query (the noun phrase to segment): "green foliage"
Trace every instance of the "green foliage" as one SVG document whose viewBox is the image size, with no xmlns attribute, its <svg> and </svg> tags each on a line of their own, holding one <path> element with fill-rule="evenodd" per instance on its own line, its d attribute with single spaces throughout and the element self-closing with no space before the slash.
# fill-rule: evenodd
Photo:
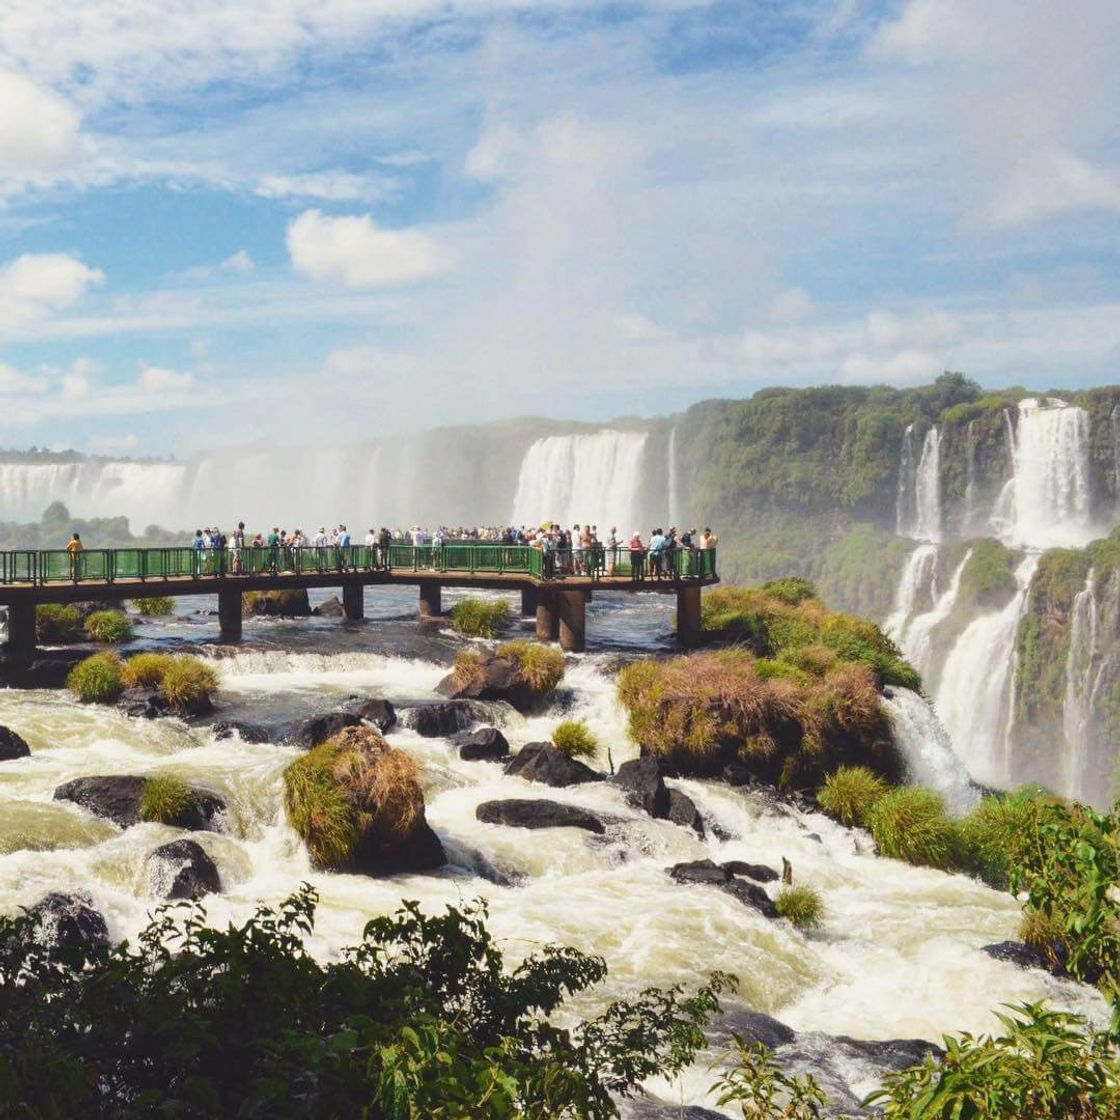
<svg viewBox="0 0 1120 1120">
<path fill-rule="evenodd" d="M 175 546 L 189 544 L 190 534 L 184 531 L 172 532 L 153 525 L 148 526 L 141 536 L 133 536 L 127 516 L 85 519 L 72 517 L 63 503 L 56 501 L 47 506 L 39 523 L 0 522 L 0 549 L 63 549 L 73 532 L 78 532 L 86 546 L 102 548 Z M 74 453 L 54 454 L 36 451 L 27 461 L 74 462 Z M 10 459 L 11 453 L 5 451 L 5 458 Z"/>
<path fill-rule="evenodd" d="M 175 655 L 156 652 L 140 652 L 127 659 L 122 666 L 121 675 L 122 684 L 126 688 L 159 688 L 167 671 L 175 661 Z"/>
<path fill-rule="evenodd" d="M 823 785 L 817 794 L 817 801 L 825 812 L 846 826 L 866 825 L 873 805 L 888 791 L 889 786 L 881 777 L 865 767 L 842 767 L 826 777 Z"/>
<path fill-rule="evenodd" d="M 712 1089 L 719 1094 L 717 1102 L 720 1107 L 735 1106 L 745 1120 L 818 1120 L 826 1115 L 824 1110 L 828 1103 L 827 1095 L 810 1075 L 787 1076 L 778 1066 L 767 1047 L 760 1043 L 747 1043 L 736 1031 L 733 1035 L 733 1046 L 728 1056 L 732 1064 L 725 1070 Z"/>
<path fill-rule="evenodd" d="M 560 751 L 572 758 L 592 759 L 596 756 L 600 747 L 599 741 L 582 720 L 564 720 L 557 724 L 552 733 L 552 742 Z"/>
<path fill-rule="evenodd" d="M 999 609 L 1006 605 L 1016 593 L 1017 587 L 1015 576 L 1016 556 L 1000 542 L 993 539 L 983 539 L 975 542 L 961 575 L 960 590 L 955 608 L 963 617 L 970 617 L 975 614 Z"/>
<path fill-rule="evenodd" d="M 809 579 L 791 576 L 768 581 L 762 585 L 761 589 L 769 595 L 786 603 L 795 606 L 809 599 L 817 599 L 818 595 L 814 584 Z"/>
<path fill-rule="evenodd" d="M 824 919 L 824 904 L 819 892 L 806 885 L 784 886 L 778 893 L 775 899 L 775 906 L 780 916 L 788 920 L 799 929 L 806 930 L 818 927 Z"/>
<path fill-rule="evenodd" d="M 166 775 L 147 778 L 141 793 L 139 811 L 142 820 L 172 825 L 178 825 L 188 817 L 195 808 L 197 803 L 196 796 L 187 784 L 175 777 Z"/>
<path fill-rule="evenodd" d="M 174 598 L 167 596 L 148 596 L 132 600 L 138 611 L 144 617 L 165 617 L 171 615 L 174 609 Z"/>
<path fill-rule="evenodd" d="M 599 1015 L 573 1025 L 567 1001 L 604 980 L 606 964 L 572 949 L 548 945 L 509 972 L 488 929 L 483 903 L 428 917 L 415 902 L 367 924 L 361 943 L 327 965 L 315 960 L 305 944 L 313 931 L 317 895 L 306 886 L 274 910 L 263 907 L 244 925 L 208 929 L 198 903 L 162 909 L 134 943 L 82 953 L 47 947 L 29 935 L 30 918 L 0 921 L 0 1112 L 14 1115 L 140 1120 L 154 1116 L 286 1117 L 316 1120 L 363 1116 L 373 1120 L 546 1120 L 602 1120 L 619 1115 L 616 1100 L 635 1093 L 640 1082 L 656 1074 L 672 1077 L 693 1060 L 728 979 L 718 975 L 697 993 L 651 989 L 612 1004 Z"/>
<path fill-rule="evenodd" d="M 133 635 L 132 623 L 123 611 L 115 610 L 103 610 L 90 613 L 85 622 L 85 631 L 92 640 L 110 644 L 117 644 L 130 640 Z"/>
<path fill-rule="evenodd" d="M 81 613 L 75 606 L 59 604 L 39 604 L 36 609 L 36 628 L 37 640 L 41 643 L 51 645 L 72 643 L 82 641 L 85 636 Z"/>
<path fill-rule="evenodd" d="M 565 662 L 563 653 L 555 647 L 526 639 L 519 639 L 501 644 L 496 650 L 497 656 L 509 659 L 517 668 L 519 676 L 536 693 L 543 696 L 554 691 L 562 679 L 565 671 Z"/>
<path fill-rule="evenodd" d="M 361 823 L 334 771 L 341 752 L 333 742 L 320 745 L 294 761 L 284 771 L 284 798 L 288 822 L 306 843 L 314 865 L 326 869 L 341 869 L 352 863 L 360 836 Z"/>
<path fill-rule="evenodd" d="M 468 597 L 456 602 L 450 612 L 451 625 L 457 632 L 466 636 L 489 638 L 494 638 L 508 623 L 509 608 L 507 603 L 501 600 L 493 600 Z"/>
<path fill-rule="evenodd" d="M 87 657 L 72 668 L 67 678 L 67 686 L 82 702 L 107 704 L 115 702 L 122 690 L 121 673 L 122 667 L 120 659 L 114 653 L 104 652 Z"/>
<path fill-rule="evenodd" d="M 1039 824 L 1048 796 L 1036 787 L 1024 787 L 1011 795 L 997 794 L 984 797 L 961 823 L 961 832 L 970 868 L 986 882 L 997 889 L 1008 889 L 1011 864 L 1017 862 Z"/>
<path fill-rule="evenodd" d="M 218 678 L 214 669 L 199 658 L 188 655 L 180 655 L 173 658 L 170 664 L 165 667 L 159 688 L 174 710 L 188 711 L 213 695 L 218 687 Z"/>
<path fill-rule="evenodd" d="M 890 790 L 876 800 L 867 814 L 867 824 L 882 855 L 903 860 L 909 863 L 946 870 L 952 868 L 960 859 L 960 837 L 954 823 L 947 815 L 943 799 L 936 792 L 918 787 L 903 787 Z"/>
</svg>

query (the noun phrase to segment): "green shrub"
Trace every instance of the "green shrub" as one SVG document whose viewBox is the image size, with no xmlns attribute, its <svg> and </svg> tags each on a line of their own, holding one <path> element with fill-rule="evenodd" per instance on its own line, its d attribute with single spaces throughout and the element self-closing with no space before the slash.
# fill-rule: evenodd
<svg viewBox="0 0 1120 1120">
<path fill-rule="evenodd" d="M 145 688 L 152 689 L 161 687 L 166 671 L 175 663 L 175 657 L 170 654 L 154 652 L 141 652 L 124 661 L 121 672 L 122 685 L 126 688 Z"/>
<path fill-rule="evenodd" d="M 997 889 L 1008 889 L 1011 865 L 1018 859 L 1038 829 L 1042 807 L 1051 798 L 1036 787 L 1027 787 L 1009 795 L 998 794 L 984 797 L 960 824 L 969 867 L 986 882 Z"/>
<path fill-rule="evenodd" d="M 539 695 L 545 695 L 555 690 L 564 676 L 565 662 L 563 653 L 554 647 L 524 638 L 504 643 L 497 648 L 497 655 L 510 660 L 516 665 L 519 676 Z"/>
<path fill-rule="evenodd" d="M 888 784 L 879 776 L 866 767 L 842 767 L 827 776 L 822 787 L 817 794 L 817 800 L 823 810 L 841 823 L 849 827 L 866 824 L 872 807 L 889 789 Z"/>
<path fill-rule="evenodd" d="M 599 741 L 583 721 L 565 720 L 556 725 L 552 733 L 552 742 L 560 751 L 572 758 L 594 758 L 599 750 Z"/>
<path fill-rule="evenodd" d="M 188 710 L 211 697 L 218 687 L 218 678 L 215 670 L 200 659 L 189 655 L 175 656 L 165 669 L 160 684 L 160 690 L 174 709 L 182 711 Z"/>
<path fill-rule="evenodd" d="M 82 641 L 85 636 L 81 613 L 75 606 L 59 604 L 42 604 L 36 607 L 36 628 L 37 640 L 44 644 L 64 644 Z"/>
<path fill-rule="evenodd" d="M 117 644 L 130 640 L 133 635 L 132 623 L 123 611 L 113 610 L 94 611 L 85 621 L 86 634 L 94 641 L 112 644 Z"/>
<path fill-rule="evenodd" d="M 115 653 L 105 652 L 96 654 L 84 659 L 72 668 L 67 679 L 67 687 L 84 703 L 112 703 L 119 697 L 122 690 L 121 672 L 122 668 L 121 662 Z"/>
<path fill-rule="evenodd" d="M 495 637 L 508 623 L 509 605 L 503 601 L 469 597 L 461 600 L 452 607 L 450 617 L 452 626 L 457 632 L 466 636 L 489 638 Z"/>
<path fill-rule="evenodd" d="M 734 1105 L 745 1120 L 819 1120 L 827 1114 L 822 1110 L 829 1104 L 827 1094 L 811 1075 L 787 1075 L 776 1062 L 768 1048 L 762 1043 L 745 1041 L 741 1035 L 735 1033 L 726 1069 L 711 1089 L 718 1094 L 717 1103 L 720 1107 Z"/>
<path fill-rule="evenodd" d="M 943 799 L 933 791 L 917 787 L 901 787 L 886 792 L 871 807 L 867 817 L 867 824 L 879 848 L 881 854 L 917 865 L 949 870 L 958 861 L 960 850 L 959 834 L 954 822 L 947 816 Z"/>
<path fill-rule="evenodd" d="M 1004 545 L 995 539 L 983 539 L 975 542 L 968 560 L 961 574 L 960 591 L 955 609 L 971 614 L 1000 609 L 1008 603 L 1018 590 L 1015 576 L 1016 556 Z"/>
<path fill-rule="evenodd" d="M 762 590 L 768 594 L 788 604 L 796 606 L 808 599 L 818 599 L 817 590 L 813 582 L 807 579 L 791 576 L 768 581 L 762 585 Z"/>
<path fill-rule="evenodd" d="M 141 792 L 139 812 L 142 820 L 174 825 L 184 820 L 196 806 L 197 800 L 192 790 L 180 779 L 170 776 L 156 776 L 147 779 Z"/>
<path fill-rule="evenodd" d="M 167 596 L 149 596 L 132 600 L 138 611 L 144 617 L 164 617 L 172 614 L 174 607 L 174 598 Z"/>
<path fill-rule="evenodd" d="M 807 930 L 815 928 L 821 924 L 824 914 L 823 900 L 818 892 L 809 886 L 799 885 L 782 887 L 775 899 L 775 906 L 780 916 L 788 920 L 799 929 Z"/>
</svg>

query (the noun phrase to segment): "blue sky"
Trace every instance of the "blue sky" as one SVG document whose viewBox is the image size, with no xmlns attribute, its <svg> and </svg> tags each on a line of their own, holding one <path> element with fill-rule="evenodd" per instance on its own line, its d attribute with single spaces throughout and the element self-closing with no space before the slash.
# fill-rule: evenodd
<svg viewBox="0 0 1120 1120">
<path fill-rule="evenodd" d="M 298 445 L 526 414 L 592 419 L 672 411 L 709 396 L 743 396 L 769 384 L 923 382 L 944 368 L 962 369 L 982 382 L 1047 388 L 1114 382 L 1120 349 L 1120 6 L 1111 0 L 984 0 L 582 3 L 572 0 L 176 0 L 6 0 L 0 11 L 0 447 L 71 446 L 117 454 L 168 454 L 267 439 Z"/>
</svg>

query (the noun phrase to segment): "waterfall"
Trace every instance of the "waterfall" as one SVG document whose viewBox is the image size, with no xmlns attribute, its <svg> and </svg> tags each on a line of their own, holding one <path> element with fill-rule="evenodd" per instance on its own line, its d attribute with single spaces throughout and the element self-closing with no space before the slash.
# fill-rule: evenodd
<svg viewBox="0 0 1120 1120">
<path fill-rule="evenodd" d="M 964 497 L 964 508 L 961 524 L 961 534 L 967 538 L 971 533 L 975 517 L 976 497 L 977 451 L 976 434 L 976 419 L 971 419 L 968 424 L 966 432 L 966 485 Z"/>
<path fill-rule="evenodd" d="M 980 798 L 961 759 L 954 753 L 949 733 L 929 703 L 917 693 L 900 687 L 887 690 L 882 702 L 891 724 L 895 743 L 905 763 L 908 782 L 937 790 L 943 796 L 950 811 L 956 815 L 964 815 Z"/>
<path fill-rule="evenodd" d="M 677 428 L 675 424 L 670 433 L 668 444 L 668 499 L 667 504 L 669 520 L 675 525 L 682 525 L 682 512 L 679 490 L 679 477 L 677 435 Z"/>
<path fill-rule="evenodd" d="M 970 549 L 953 572 L 947 589 L 935 601 L 932 609 L 912 619 L 895 640 L 906 658 L 925 679 L 932 669 L 932 636 L 934 629 L 950 615 L 957 600 L 964 570 L 972 554 Z"/>
<path fill-rule="evenodd" d="M 904 431 L 901 450 L 896 505 L 896 533 L 900 536 L 913 536 L 912 529 L 915 522 L 914 498 L 916 465 L 913 442 L 913 424 L 908 424 Z"/>
<path fill-rule="evenodd" d="M 937 545 L 921 544 L 911 552 L 903 569 L 896 594 L 894 608 L 883 625 L 883 631 L 897 643 L 901 643 L 907 623 L 918 609 L 919 596 L 925 594 L 931 604 L 937 599 L 936 580 Z"/>
<path fill-rule="evenodd" d="M 1002 786 L 1011 780 L 1008 752 L 1012 708 L 1011 687 L 1017 629 L 1024 608 L 1028 587 L 1038 564 L 1038 556 L 1031 555 L 1021 562 L 1015 574 L 1018 591 L 1002 610 L 975 618 L 958 638 L 946 660 L 936 697 L 935 708 L 949 732 L 954 749 L 965 763 L 972 777 L 983 784 Z"/>
<path fill-rule="evenodd" d="M 925 434 L 920 455 L 915 465 L 913 441 L 913 425 L 909 425 L 904 433 L 896 508 L 897 534 L 915 539 L 938 542 L 941 538 L 940 447 L 941 438 L 938 428 L 931 428 Z"/>
<path fill-rule="evenodd" d="M 606 429 L 597 433 L 547 437 L 533 442 L 523 458 L 510 520 L 515 525 L 538 524 L 547 518 L 567 526 L 588 521 L 599 526 L 601 534 L 614 525 L 623 536 L 638 527 L 638 492 L 647 434 Z"/>
<path fill-rule="evenodd" d="M 1085 585 L 1075 598 L 1071 610 L 1069 651 L 1067 655 L 1063 720 L 1064 747 L 1061 770 L 1063 785 L 1060 792 L 1073 799 L 1083 799 L 1093 791 L 1085 791 L 1085 764 L 1088 750 L 1092 712 L 1092 679 L 1094 675 L 1098 625 L 1097 606 L 1094 593 L 1094 572 L 1090 569 Z"/>
</svg>

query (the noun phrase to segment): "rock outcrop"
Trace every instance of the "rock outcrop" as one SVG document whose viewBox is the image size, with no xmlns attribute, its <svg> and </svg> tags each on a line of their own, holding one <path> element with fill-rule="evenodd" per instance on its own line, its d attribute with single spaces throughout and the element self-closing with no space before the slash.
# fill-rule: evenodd
<svg viewBox="0 0 1120 1120">
<path fill-rule="evenodd" d="M 459 755 L 462 760 L 501 760 L 509 756 L 509 744 L 502 732 L 496 728 L 486 727 L 471 734 L 460 744 Z"/>
<path fill-rule="evenodd" d="M 126 829 L 141 822 L 141 801 L 148 779 L 142 776 L 126 775 L 78 777 L 55 789 L 54 799 L 72 802 Z M 220 797 L 207 791 L 192 789 L 191 804 L 181 816 L 165 823 L 191 830 L 207 830 L 213 828 L 214 818 L 225 809 L 225 803 Z"/>
<path fill-rule="evenodd" d="M 27 742 L 18 734 L 5 726 L 0 726 L 0 762 L 12 760 L 29 756 L 31 752 Z"/>
<path fill-rule="evenodd" d="M 164 899 L 196 899 L 211 893 L 219 893 L 221 889 L 220 875 L 214 862 L 199 843 L 190 839 L 179 839 L 155 849 L 148 858 L 148 872 L 153 894 Z"/>
<path fill-rule="evenodd" d="M 511 827 L 530 829 L 559 828 L 566 827 L 580 829 L 601 835 L 605 830 L 604 822 L 593 813 L 578 807 L 545 799 L 506 799 L 483 802 L 476 809 L 476 818 L 484 823 L 505 825 Z"/>
<path fill-rule="evenodd" d="M 566 755 L 550 743 L 531 743 L 525 745 L 506 767 L 506 774 L 560 788 L 590 782 L 603 780 L 603 776 L 581 762 Z"/>
</svg>

